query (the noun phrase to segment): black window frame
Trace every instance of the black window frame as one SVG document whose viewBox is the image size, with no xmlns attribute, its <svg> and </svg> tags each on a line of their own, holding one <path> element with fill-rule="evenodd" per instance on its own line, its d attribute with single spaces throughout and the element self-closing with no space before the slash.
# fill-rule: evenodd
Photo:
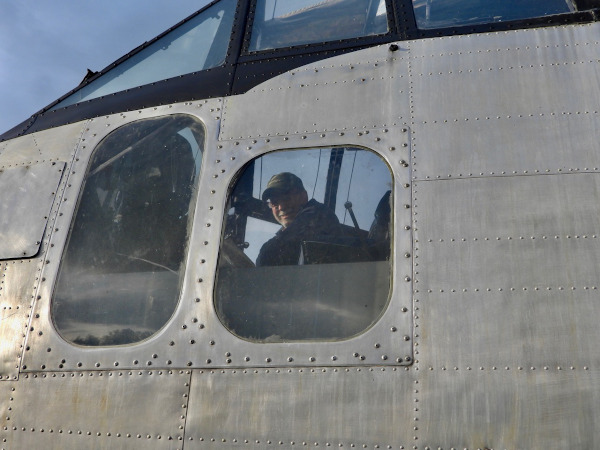
<svg viewBox="0 0 600 450">
<path fill-rule="evenodd" d="M 388 29 L 387 33 L 382 34 L 356 37 L 325 42 L 303 44 L 286 47 L 254 51 L 250 51 L 249 48 L 256 10 L 258 0 L 248 0 L 250 1 L 243 44 L 238 62 L 245 62 L 250 60 L 263 59 L 269 58 L 274 55 L 278 57 L 334 50 L 346 47 L 369 46 L 387 42 L 398 33 L 394 10 L 394 0 L 385 0 Z"/>
<path fill-rule="evenodd" d="M 439 37 L 557 26 L 562 25 L 591 23 L 600 21 L 600 7 L 587 10 L 528 19 L 435 29 L 418 29 L 416 22 L 412 0 L 385 0 L 388 11 L 388 34 L 353 38 L 323 43 L 309 44 L 285 48 L 248 52 L 249 38 L 251 31 L 256 0 L 238 0 L 229 46 L 224 65 L 202 71 L 164 80 L 53 110 L 53 107 L 73 93 L 124 60 L 147 47 L 183 23 L 199 14 L 219 1 L 215 0 L 203 8 L 147 43 L 137 48 L 106 68 L 20 124 L 0 136 L 0 142 L 30 133 L 95 117 L 179 102 L 242 94 L 264 81 L 303 65 L 369 47 L 395 42 Z"/>
<path fill-rule="evenodd" d="M 141 109 L 166 104 L 225 96 L 230 94 L 235 74 L 235 65 L 241 48 L 247 10 L 247 0 L 239 0 L 236 5 L 231 33 L 224 63 L 219 66 L 162 80 L 87 100 L 57 109 L 52 109 L 68 97 L 97 79 L 124 61 L 153 44 L 178 27 L 201 14 L 221 0 L 214 0 L 207 5 L 157 36 L 131 51 L 92 76 L 87 77 L 76 87 L 50 104 L 26 121 L 1 136 L 0 140 L 8 139 L 30 133 L 99 116 Z"/>
</svg>

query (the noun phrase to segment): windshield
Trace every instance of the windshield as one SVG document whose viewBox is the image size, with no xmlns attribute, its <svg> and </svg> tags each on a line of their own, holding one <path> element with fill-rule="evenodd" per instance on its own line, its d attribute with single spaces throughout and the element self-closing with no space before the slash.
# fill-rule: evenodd
<svg viewBox="0 0 600 450">
<path fill-rule="evenodd" d="M 80 102 L 178 76 L 216 67 L 224 63 L 229 44 L 236 4 L 236 0 L 222 0 L 194 17 L 149 46 L 124 61 L 100 77 L 68 97 L 52 109 L 56 109 Z"/>
</svg>

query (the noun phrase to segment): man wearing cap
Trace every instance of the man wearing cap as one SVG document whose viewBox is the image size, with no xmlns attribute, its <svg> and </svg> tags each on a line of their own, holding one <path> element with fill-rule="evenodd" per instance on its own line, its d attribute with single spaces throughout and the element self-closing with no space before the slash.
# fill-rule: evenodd
<svg viewBox="0 0 600 450">
<path fill-rule="evenodd" d="M 284 172 L 275 175 L 271 178 L 262 196 L 263 201 L 266 201 L 272 212 L 275 220 L 283 226 L 274 236 L 262 246 L 256 261 L 257 266 L 294 265 L 299 264 L 302 241 L 317 240 L 324 236 L 338 236 L 340 232 L 340 226 L 338 218 L 329 208 L 313 199 L 309 201 L 307 193 L 300 178 L 290 172 Z"/>
</svg>

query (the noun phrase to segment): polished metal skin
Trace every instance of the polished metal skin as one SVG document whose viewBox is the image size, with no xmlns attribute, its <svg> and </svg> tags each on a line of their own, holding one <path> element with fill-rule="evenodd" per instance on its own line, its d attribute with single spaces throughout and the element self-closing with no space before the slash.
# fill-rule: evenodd
<svg viewBox="0 0 600 450">
<path fill-rule="evenodd" d="M 46 183 L 28 208 L 50 212 L 38 255 L 0 261 L 0 298 L 2 317 L 0 359 L 1 448 L 165 448 L 174 449 L 227 448 L 516 449 L 588 449 L 598 447 L 600 382 L 598 288 L 600 281 L 600 155 L 598 151 L 600 23 L 399 42 L 367 49 L 311 64 L 273 78 L 240 96 L 175 104 L 97 118 L 0 143 L 0 170 L 13 171 L 29 166 L 42 170 Z M 332 342 L 259 343 L 240 340 L 224 328 L 214 311 L 213 294 L 227 192 L 236 173 L 251 159 L 273 150 L 339 146 L 370 148 L 386 161 L 394 176 L 393 284 L 388 308 L 372 328 L 352 339 Z M 173 318 L 156 334 L 142 343 L 115 347 L 78 347 L 59 338 L 49 313 L 54 284 L 91 151 L 110 131 L 135 120 L 177 113 L 195 115 L 205 126 L 207 139 L 182 294 Z M 61 163 L 66 169 L 61 177 L 50 175 Z"/>
</svg>

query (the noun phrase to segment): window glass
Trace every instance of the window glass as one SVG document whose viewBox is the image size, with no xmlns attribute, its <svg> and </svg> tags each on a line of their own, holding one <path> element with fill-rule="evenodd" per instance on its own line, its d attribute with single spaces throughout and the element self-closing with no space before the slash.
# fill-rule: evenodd
<svg viewBox="0 0 600 450">
<path fill-rule="evenodd" d="M 355 148 L 328 148 L 283 151 L 271 153 L 255 160 L 242 170 L 230 191 L 220 252 L 215 297 L 216 310 L 223 324 L 236 335 L 253 341 L 268 342 L 284 342 L 314 340 L 335 340 L 349 338 L 369 328 L 382 313 L 388 301 L 391 279 L 391 194 L 392 178 L 388 168 L 381 158 L 371 151 Z"/>
<path fill-rule="evenodd" d="M 146 338 L 163 326 L 172 314 L 177 303 L 184 270 L 184 258 L 191 221 L 194 193 L 201 162 L 204 137 L 203 127 L 196 119 L 185 115 L 175 115 L 154 119 L 141 120 L 119 128 L 104 139 L 93 153 L 61 266 L 52 304 L 52 316 L 59 333 L 67 340 L 77 344 L 94 346 L 132 343 Z"/>
<path fill-rule="evenodd" d="M 413 0 L 413 4 L 418 27 L 422 29 L 442 28 L 466 25 L 491 23 L 539 17 L 556 14 L 571 12 L 575 9 L 571 0 Z"/>
<path fill-rule="evenodd" d="M 230 40 L 230 36 L 235 12 L 236 0 L 222 0 L 169 33 L 162 38 L 109 71 L 102 76 L 73 94 L 54 107 L 55 110 L 72 104 L 178 76 L 219 66 L 224 62 Z"/>
<path fill-rule="evenodd" d="M 388 27 L 385 0 L 298 0 L 294 1 L 280 0 L 257 0 L 256 8 L 249 50 L 254 51 L 359 37 L 387 33 Z"/>
</svg>

